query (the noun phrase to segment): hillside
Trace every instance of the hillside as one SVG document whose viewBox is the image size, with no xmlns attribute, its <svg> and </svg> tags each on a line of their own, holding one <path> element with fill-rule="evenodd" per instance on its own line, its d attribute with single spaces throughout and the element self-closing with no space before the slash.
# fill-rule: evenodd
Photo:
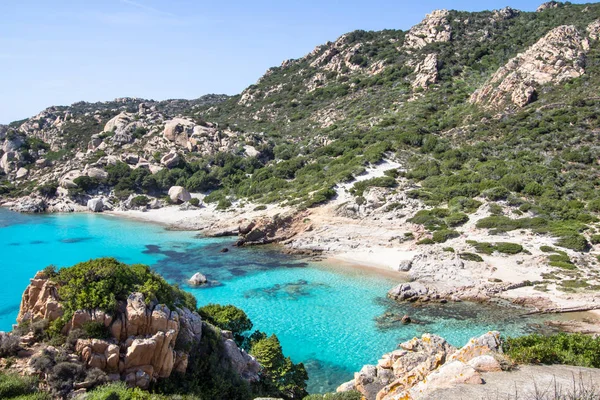
<svg viewBox="0 0 600 400">
<path fill-rule="evenodd" d="M 434 11 L 409 30 L 355 31 L 320 46 L 302 58 L 282 62 L 237 96 L 208 96 L 192 101 L 155 102 L 132 99 L 49 108 L 33 118 L 0 128 L 3 144 L 0 166 L 4 174 L 0 192 L 9 207 L 21 211 L 120 210 L 158 208 L 174 202 L 194 210 L 201 203 L 187 192 L 198 193 L 209 210 L 228 210 L 237 220 L 226 226 L 229 233 L 236 229 L 241 215 L 254 220 L 239 244 L 282 241 L 295 250 L 325 252 L 352 250 L 355 258 L 359 247 L 381 254 L 391 248 L 411 257 L 387 262 L 431 286 L 416 291 L 399 288 L 390 295 L 401 300 L 407 297 L 482 298 L 510 291 L 516 297 L 533 295 L 563 297 L 566 292 L 586 294 L 574 307 L 595 307 L 595 294 L 600 285 L 596 253 L 599 237 L 599 166 L 600 4 L 577 4 L 550 2 L 531 13 L 507 8 L 486 12 Z M 270 218 L 286 211 L 286 218 Z"/>
</svg>

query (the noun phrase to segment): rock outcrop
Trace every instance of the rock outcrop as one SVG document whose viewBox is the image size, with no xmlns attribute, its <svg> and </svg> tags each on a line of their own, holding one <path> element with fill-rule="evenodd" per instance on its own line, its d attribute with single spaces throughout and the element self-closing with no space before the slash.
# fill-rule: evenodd
<svg viewBox="0 0 600 400">
<path fill-rule="evenodd" d="M 198 272 L 199 273 L 195 273 L 189 280 L 189 282 L 191 285 L 198 286 L 207 283 L 207 279 L 206 276 Z"/>
<path fill-rule="evenodd" d="M 415 77 L 411 85 L 415 88 L 420 87 L 425 88 L 434 83 L 437 82 L 438 78 L 437 55 L 435 54 L 428 54 L 425 59 L 416 66 L 415 71 Z"/>
<path fill-rule="evenodd" d="M 204 323 L 197 313 L 184 308 L 171 309 L 165 305 L 147 301 L 142 293 L 131 293 L 126 302 L 118 307 L 123 310 L 112 315 L 100 310 L 77 310 L 63 328 L 64 335 L 81 328 L 92 322 L 102 325 L 110 332 L 110 339 L 78 339 L 75 345 L 76 356 L 86 368 L 97 368 L 107 373 L 114 380 L 122 380 L 129 385 L 147 389 L 152 382 L 158 379 L 169 377 L 173 371 L 186 372 L 191 351 L 197 351 L 205 329 L 216 329 Z M 43 319 L 51 322 L 64 315 L 64 310 L 60 300 L 58 286 L 42 272 L 38 272 L 23 294 L 20 311 L 17 319 L 18 323 L 33 322 Z M 261 367 L 255 359 L 236 346 L 231 337 L 231 332 L 224 331 L 221 338 L 223 351 L 223 362 L 227 364 L 244 379 L 251 382 L 259 380 Z"/>
<path fill-rule="evenodd" d="M 543 85 L 556 85 L 570 79 L 576 78 L 584 74 L 585 56 L 589 48 L 588 40 L 573 26 L 562 25 L 552 30 L 526 51 L 509 60 L 507 64 L 499 69 L 485 85 L 473 93 L 470 99 L 472 103 L 481 104 L 487 107 L 496 108 L 504 106 L 511 103 L 518 107 L 523 107 L 536 99 L 538 89 Z"/>
<path fill-rule="evenodd" d="M 501 370 L 502 349 L 500 343 L 500 333 L 490 332 L 480 337 L 475 338 L 462 348 L 458 350 L 436 335 L 425 334 L 420 338 L 415 338 L 399 345 L 399 349 L 385 355 L 379 360 L 377 365 L 367 365 L 354 375 L 354 380 L 339 386 L 338 392 L 357 390 L 368 400 L 427 399 L 430 392 L 456 384 L 483 384 L 481 373 Z"/>
<path fill-rule="evenodd" d="M 420 23 L 414 26 L 407 32 L 404 43 L 404 47 L 408 49 L 420 49 L 431 43 L 442 42 L 449 42 L 452 37 L 452 32 L 449 20 L 449 10 L 436 10 L 427 15 L 425 19 Z"/>
</svg>

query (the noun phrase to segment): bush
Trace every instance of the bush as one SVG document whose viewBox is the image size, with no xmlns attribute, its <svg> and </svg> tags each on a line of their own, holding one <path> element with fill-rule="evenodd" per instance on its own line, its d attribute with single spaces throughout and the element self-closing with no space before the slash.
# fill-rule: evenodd
<svg viewBox="0 0 600 400">
<path fill-rule="evenodd" d="M 469 217 L 466 214 L 458 212 L 459 213 L 455 213 L 451 214 L 447 217 L 445 219 L 446 224 L 450 227 L 454 227 L 462 225 L 469 221 Z"/>
<path fill-rule="evenodd" d="M 102 339 L 109 339 L 111 336 L 110 329 L 101 322 L 93 321 L 88 321 L 83 324 L 82 327 L 84 334 L 87 338 Z"/>
<path fill-rule="evenodd" d="M 418 245 L 429 245 L 437 243 L 432 239 L 430 238 L 426 238 L 422 239 L 415 243 Z"/>
<path fill-rule="evenodd" d="M 456 231 L 452 230 L 438 230 L 440 231 L 435 231 L 432 236 L 432 240 L 437 243 L 443 243 L 452 238 L 460 237 L 460 233 Z"/>
<path fill-rule="evenodd" d="M 523 247 L 520 245 L 515 243 L 503 242 L 499 242 L 494 245 L 496 251 L 497 251 L 504 254 L 510 254 L 512 255 L 517 254 L 523 251 Z"/>
<path fill-rule="evenodd" d="M 356 182 L 350 190 L 350 192 L 356 196 L 362 196 L 365 190 L 371 187 L 393 187 L 396 185 L 396 181 L 393 177 L 387 176 L 373 178 L 366 180 Z"/>
<path fill-rule="evenodd" d="M 280 343 L 276 335 L 271 336 L 257 341 L 252 347 L 250 352 L 264 368 L 261 381 L 262 389 L 268 393 L 275 394 L 288 399 L 300 399 L 307 396 L 306 387 L 307 373 L 302 363 L 294 364 L 289 357 L 284 357 Z"/>
<path fill-rule="evenodd" d="M 600 368 L 600 338 L 595 338 L 582 334 L 572 334 L 561 333 L 549 336 L 545 336 L 536 334 L 515 338 L 509 338 L 504 341 L 504 349 L 506 354 L 516 362 L 524 363 L 560 364 L 573 365 L 594 368 Z"/>
<path fill-rule="evenodd" d="M 113 258 L 101 258 L 80 263 L 68 268 L 61 268 L 53 279 L 59 286 L 58 291 L 66 311 L 65 318 L 69 318 L 69 314 L 80 309 L 93 309 L 98 308 L 107 312 L 114 312 L 117 308 L 119 301 L 125 301 L 131 292 L 142 292 L 147 302 L 154 300 L 167 305 L 171 308 L 179 306 L 196 309 L 196 302 L 194 297 L 175 286 L 169 284 L 159 275 L 154 272 L 147 265 L 135 264 L 130 266 L 120 262 Z"/>
<path fill-rule="evenodd" d="M 98 179 L 83 175 L 85 176 L 76 177 L 73 181 L 77 186 L 77 187 L 85 192 L 88 192 L 95 189 L 100 185 L 100 181 Z"/>
<path fill-rule="evenodd" d="M 462 252 L 464 253 L 460 253 L 459 256 L 460 258 L 467 261 L 482 262 L 484 261 L 481 256 L 480 256 L 476 254 L 467 252 Z"/>
<path fill-rule="evenodd" d="M 221 329 L 231 331 L 233 334 L 236 342 L 240 347 L 243 342 L 242 332 L 243 333 L 252 329 L 253 324 L 252 323 L 244 311 L 232 305 L 227 305 L 223 306 L 218 304 L 208 304 L 208 305 L 201 307 L 198 311 L 201 316 L 205 320 Z"/>
<path fill-rule="evenodd" d="M 323 395 L 319 394 L 315 394 L 307 396 L 303 400 L 362 400 L 362 394 L 357 391 L 347 391 L 349 392 L 329 393 Z"/>
<path fill-rule="evenodd" d="M 189 204 L 193 206 L 198 207 L 200 204 L 200 200 L 197 198 L 192 198 L 189 200 Z"/>
<path fill-rule="evenodd" d="M 141 195 L 134 197 L 131 199 L 131 203 L 130 203 L 132 207 L 144 207 L 148 205 L 150 201 L 148 197 Z"/>
<path fill-rule="evenodd" d="M 0 332 L 0 358 L 8 357 L 16 355 L 16 354 L 20 348 L 20 336 L 13 333 L 12 334 Z"/>
<path fill-rule="evenodd" d="M 81 364 L 70 362 L 62 362 L 55 365 L 47 376 L 47 381 L 52 393 L 58 397 L 63 397 L 73 390 L 73 384 L 84 379 L 85 377 L 85 371 Z"/>
<path fill-rule="evenodd" d="M 38 383 L 37 378 L 31 377 L 26 377 L 15 374 L 9 374 L 0 372 L 0 399 L 6 399 L 33 394 L 37 391 Z"/>
<path fill-rule="evenodd" d="M 58 188 L 58 184 L 56 181 L 52 181 L 42 185 L 38 187 L 38 192 L 39 190 L 40 195 L 47 197 L 51 197 L 50 198 L 55 196 Z"/>
<path fill-rule="evenodd" d="M 506 200 L 510 193 L 510 191 L 504 187 L 496 187 L 487 190 L 483 192 L 484 197 L 492 201 Z"/>
<path fill-rule="evenodd" d="M 556 245 L 561 247 L 570 249 L 582 252 L 585 252 L 589 250 L 590 246 L 587 240 L 582 235 L 573 233 L 560 237 L 556 243 Z"/>
</svg>

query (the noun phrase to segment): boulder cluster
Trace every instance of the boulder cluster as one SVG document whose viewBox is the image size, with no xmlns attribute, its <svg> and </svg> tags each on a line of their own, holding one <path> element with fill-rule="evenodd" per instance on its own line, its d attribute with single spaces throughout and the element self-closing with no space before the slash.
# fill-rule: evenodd
<svg viewBox="0 0 600 400">
<path fill-rule="evenodd" d="M 415 338 L 399 345 L 399 349 L 382 356 L 377 365 L 367 365 L 354 375 L 354 379 L 340 386 L 338 392 L 357 390 L 368 400 L 428 399 L 431 393 L 439 389 L 450 387 L 455 384 L 480 384 L 484 383 L 481 373 L 501 371 L 504 362 L 499 332 L 490 332 L 477 338 L 473 338 L 462 349 L 457 349 L 437 335 L 425 334 L 420 338 Z"/>
</svg>

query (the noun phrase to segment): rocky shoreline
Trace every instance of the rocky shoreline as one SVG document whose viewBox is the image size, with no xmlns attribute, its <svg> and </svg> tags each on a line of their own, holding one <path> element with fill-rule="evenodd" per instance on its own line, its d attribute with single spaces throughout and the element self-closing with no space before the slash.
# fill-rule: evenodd
<svg viewBox="0 0 600 400">
<path fill-rule="evenodd" d="M 420 248 L 414 245 L 420 234 L 420 227 L 406 222 L 400 227 L 411 231 L 412 240 L 399 240 L 400 233 L 394 217 L 386 220 L 381 206 L 372 201 L 362 208 L 357 206 L 359 216 L 347 216 L 347 197 L 342 196 L 330 204 L 303 211 L 271 205 L 263 208 L 249 202 L 242 206 L 220 211 L 213 205 L 200 202 L 199 206 L 178 205 L 129 209 L 125 207 L 104 211 L 106 215 L 160 224 L 168 229 L 198 231 L 205 237 L 235 237 L 237 246 L 277 244 L 284 253 L 297 255 L 318 262 L 326 260 L 330 263 L 348 263 L 380 273 L 393 274 L 400 283 L 389 290 L 388 297 L 400 302 L 440 302 L 467 301 L 484 303 L 502 300 L 522 307 L 532 313 L 554 313 L 595 310 L 600 309 L 600 297 L 594 293 L 573 293 L 547 292 L 535 290 L 542 280 L 543 269 L 534 266 L 539 259 L 536 255 L 494 257 L 503 265 L 502 278 L 495 278 L 498 267 L 486 262 L 482 270 L 480 263 L 461 259 L 457 250 L 448 253 L 442 249 Z M 92 212 L 89 207 L 79 206 L 76 211 Z M 528 265 L 539 270 L 535 274 L 525 270 Z M 540 238 L 538 243 L 552 243 L 549 239 Z M 577 324 L 572 324 L 569 329 L 577 330 Z M 454 240 L 464 247 L 464 240 Z M 477 237 L 482 232 L 475 232 L 472 237 Z M 520 237 L 523 242 L 532 239 Z M 590 317 L 600 317 L 597 312 Z"/>
</svg>

